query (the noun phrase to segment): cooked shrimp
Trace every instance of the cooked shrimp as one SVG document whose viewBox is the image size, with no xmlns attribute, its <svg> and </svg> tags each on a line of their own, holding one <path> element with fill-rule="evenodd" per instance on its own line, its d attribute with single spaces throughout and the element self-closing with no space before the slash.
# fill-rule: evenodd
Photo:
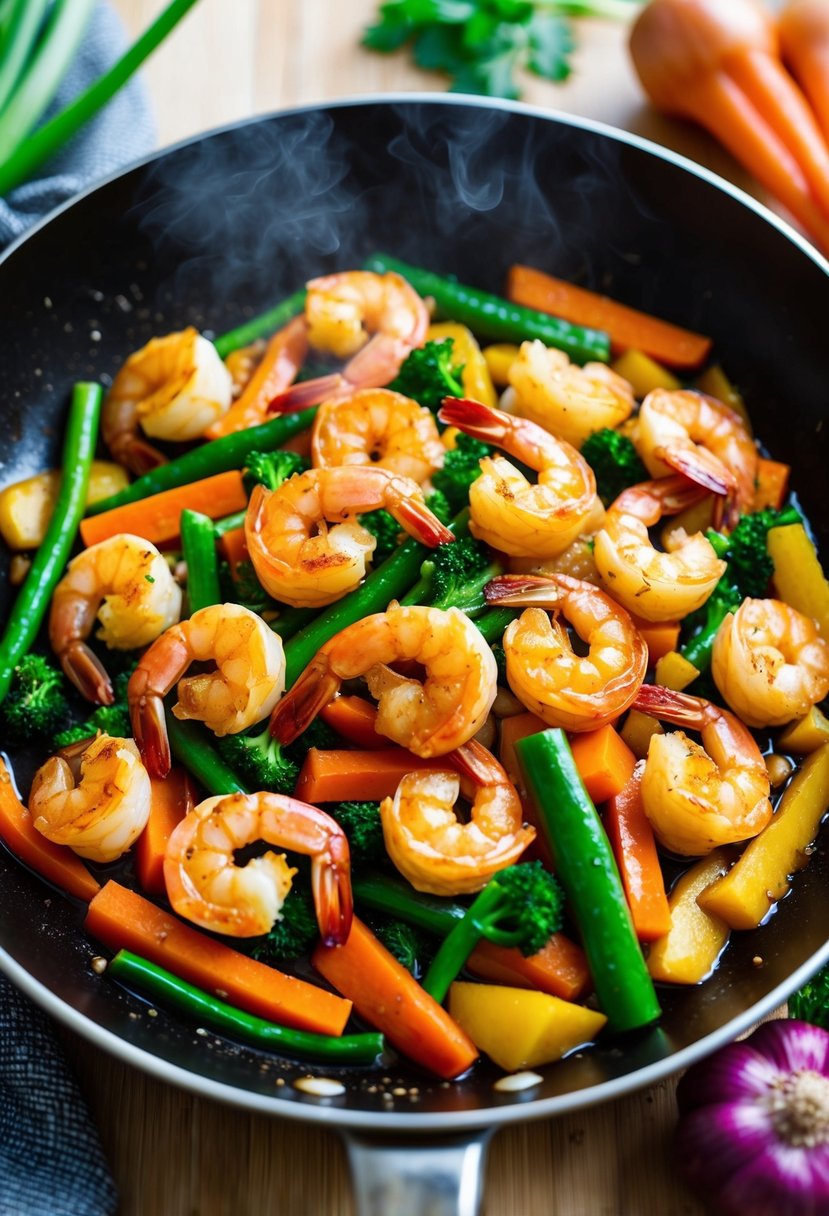
<svg viewBox="0 0 829 1216">
<path fill-rule="evenodd" d="M 307 327 L 302 316 L 294 318 L 272 336 L 258 364 L 250 370 L 236 398 L 228 410 L 205 430 L 205 437 L 211 440 L 268 421 L 270 402 L 291 385 L 302 366 L 308 351 Z M 227 363 L 232 376 L 235 365 L 231 365 L 229 355 Z"/>
<path fill-rule="evenodd" d="M 304 318 L 309 342 L 316 349 L 347 361 L 341 373 L 321 377 L 293 386 L 274 400 L 270 408 L 277 411 L 293 410 L 318 403 L 337 393 L 382 386 L 393 380 L 410 351 L 424 343 L 430 319 L 426 304 L 403 277 L 393 272 L 382 274 L 366 271 L 348 271 L 317 278 L 307 284 Z"/>
<path fill-rule="evenodd" d="M 663 621 L 681 619 L 704 603 L 725 571 L 726 563 L 719 559 L 707 538 L 701 532 L 689 536 L 679 530 L 672 534 L 670 552 L 660 552 L 652 545 L 648 532 L 665 514 L 675 514 L 689 506 L 705 492 L 683 477 L 675 476 L 641 484 L 624 491 L 609 507 L 603 527 L 594 536 L 594 558 L 602 581 L 613 597 L 635 615 L 650 621 Z"/>
<path fill-rule="evenodd" d="M 151 785 L 147 771 L 132 740 L 100 735 L 93 739 L 63 750 L 49 758 L 36 772 L 31 788 L 28 805 L 35 828 L 54 843 L 67 845 L 84 858 L 103 863 L 114 861 L 127 851 L 144 829 L 150 815 Z"/>
<path fill-rule="evenodd" d="M 455 771 L 416 771 L 403 777 L 393 798 L 385 798 L 380 807 L 386 849 L 394 865 L 417 890 L 447 896 L 479 891 L 496 872 L 516 861 L 536 836 L 533 827 L 524 824 L 521 799 L 500 763 L 474 739 L 450 755 Z M 468 822 L 459 820 L 454 806 L 460 793 L 472 802 Z"/>
<path fill-rule="evenodd" d="M 445 453 L 432 412 L 409 398 L 383 388 L 359 390 L 348 396 L 335 398 L 322 404 L 316 414 L 312 434 L 312 459 L 315 467 L 330 467 L 346 465 L 375 465 L 422 484 L 442 465 Z"/>
<path fill-rule="evenodd" d="M 540 340 L 522 342 L 518 357 L 510 365 L 508 376 L 512 390 L 514 412 L 535 422 L 559 438 L 579 448 L 593 431 L 607 427 L 613 429 L 630 416 L 634 406 L 634 391 L 627 381 L 602 363 L 586 363 L 583 368 L 572 364 L 565 353 L 545 346 Z"/>
<path fill-rule="evenodd" d="M 514 556 L 553 557 L 565 550 L 594 520 L 598 502 L 594 474 L 585 460 L 570 444 L 556 438 L 535 423 L 467 399 L 446 399 L 438 418 L 481 440 L 496 444 L 538 473 L 537 485 L 531 485 L 521 471 L 501 456 L 481 459 L 481 476 L 472 483 L 469 496 L 472 534 L 499 550 Z"/>
<path fill-rule="evenodd" d="M 255 487 L 247 508 L 245 534 L 251 561 L 261 583 L 270 594 L 282 602 L 294 606 L 319 607 L 333 602 L 358 586 L 365 574 L 367 560 L 375 549 L 376 540 L 355 518 L 358 513 L 385 507 L 406 531 L 429 546 L 452 542 L 455 536 L 427 509 L 418 483 L 379 467 L 343 466 L 334 468 L 313 469 L 293 476 L 272 492 L 261 486 Z"/>
<path fill-rule="evenodd" d="M 746 599 L 734 614 L 728 614 L 721 624 L 714 641 L 711 670 L 716 685 L 728 705 L 748 726 L 758 727 L 782 725 L 803 716 L 829 693 L 829 644 L 819 636 L 814 621 L 782 601 L 767 599 Z"/>
<path fill-rule="evenodd" d="M 232 394 L 232 379 L 214 346 L 192 327 L 183 331 L 156 338 L 129 357 L 115 378 L 103 406 L 101 428 L 104 441 L 115 459 L 138 475 L 165 461 L 165 457 L 139 436 L 139 426 L 150 436 L 177 442 L 195 439 L 230 407 Z"/>
<path fill-rule="evenodd" d="M 491 650 L 474 624 L 459 610 L 392 604 L 386 612 L 374 614 L 344 628 L 324 645 L 274 711 L 270 731 L 284 744 L 297 737 L 339 690 L 342 681 L 369 675 L 370 691 L 379 698 L 376 731 L 422 757 L 433 757 L 456 749 L 475 735 L 486 719 L 497 692 L 497 666 Z M 425 670 L 424 680 L 398 676 L 393 682 L 379 681 L 371 688 L 372 669 L 409 660 L 419 663 Z"/>
<path fill-rule="evenodd" d="M 491 580 L 486 589 L 487 603 L 521 607 L 529 605 L 518 620 L 511 621 L 503 636 L 508 683 L 521 702 L 548 725 L 575 732 L 593 730 L 617 718 L 631 705 L 644 679 L 648 664 L 648 648 L 625 609 L 592 584 L 562 575 L 536 576 L 504 575 Z M 590 650 L 586 656 L 576 656 L 558 612 L 569 622 Z M 553 609 L 552 619 L 543 608 Z"/>
<path fill-rule="evenodd" d="M 704 394 L 688 390 L 655 389 L 644 398 L 638 417 L 636 446 L 643 461 L 652 477 L 663 477 L 675 471 L 720 495 L 725 487 L 726 507 L 731 510 L 730 523 L 735 522 L 735 515 L 751 510 L 754 501 L 758 456 L 757 448 L 740 415 L 722 402 Z"/>
<path fill-rule="evenodd" d="M 269 852 L 238 866 L 234 852 L 258 840 L 310 856 L 312 888 L 320 931 L 326 945 L 342 944 L 348 936 L 353 916 L 348 841 L 340 825 L 320 809 L 293 798 L 268 792 L 213 796 L 201 802 L 179 822 L 168 840 L 164 864 L 164 877 L 170 904 L 177 913 L 207 930 L 239 938 L 267 934 L 278 918 L 296 871 L 287 864 L 284 854 Z"/>
<path fill-rule="evenodd" d="M 176 718 L 200 720 L 217 735 L 235 734 L 268 716 L 284 689 L 285 661 L 281 640 L 260 617 L 241 605 L 225 604 L 201 608 L 187 620 L 166 630 L 144 653 L 129 681 L 127 695 L 134 735 L 152 777 L 165 777 L 170 767 L 170 754 L 162 699 L 178 684 L 178 701 L 172 711 Z M 214 662 L 217 669 L 183 679 L 184 674 L 192 662 Z"/>
<path fill-rule="evenodd" d="M 89 547 L 71 561 L 66 574 L 57 585 L 52 598 L 49 621 L 50 642 L 68 678 L 89 701 L 110 704 L 113 700 L 112 685 L 102 664 L 86 643 L 97 617 L 101 626 L 97 635 L 110 649 L 131 650 L 146 646 L 180 618 L 182 593 L 165 560 L 153 544 L 135 535 L 121 533 Z"/>
<path fill-rule="evenodd" d="M 642 685 L 633 707 L 654 717 L 701 732 L 702 747 L 678 731 L 651 736 L 641 787 L 644 810 L 662 844 L 672 852 L 685 856 L 703 855 L 716 847 L 752 838 L 766 826 L 772 815 L 769 774 L 757 744 L 747 728 L 734 715 L 702 699 L 654 685 Z"/>
</svg>

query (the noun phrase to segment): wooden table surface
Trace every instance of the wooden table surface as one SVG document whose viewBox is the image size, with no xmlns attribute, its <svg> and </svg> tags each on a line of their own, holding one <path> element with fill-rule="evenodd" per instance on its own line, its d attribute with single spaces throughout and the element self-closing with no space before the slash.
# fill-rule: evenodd
<svg viewBox="0 0 829 1216">
<path fill-rule="evenodd" d="M 246 1113 L 181 1092 L 117 1061 L 69 1032 L 61 1032 L 90 1103 L 122 1198 L 120 1216 L 261 1216 L 273 1210 L 300 1216 L 349 1216 L 353 1212 L 344 1150 L 335 1132 Z M 375 12 L 375 0 L 202 0 L 144 70 L 156 114 L 160 146 L 224 123 L 286 106 L 372 92 L 441 90 L 445 82 L 415 70 L 402 52 L 386 58 L 359 48 L 360 33 Z M 703 1210 L 676 1181 L 668 1151 L 675 1119 L 674 1086 L 670 1083 L 571 1117 L 539 1121 L 499 1131 L 491 1145 L 485 1179 L 485 1216 L 698 1216 Z M 660 118 L 645 104 L 626 54 L 626 26 L 597 20 L 580 20 L 573 76 L 564 86 L 527 77 L 522 83 L 526 102 L 587 116 L 640 133 L 698 160 L 746 188 L 752 187 L 732 160 L 699 131 Z M 137 33 L 163 6 L 163 0 L 114 0 L 130 32 Z"/>
</svg>

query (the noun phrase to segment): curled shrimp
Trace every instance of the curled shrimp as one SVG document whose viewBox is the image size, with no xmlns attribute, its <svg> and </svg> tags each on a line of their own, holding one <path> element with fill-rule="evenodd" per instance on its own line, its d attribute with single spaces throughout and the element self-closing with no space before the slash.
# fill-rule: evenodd
<svg viewBox="0 0 829 1216">
<path fill-rule="evenodd" d="M 633 707 L 654 717 L 701 733 L 702 747 L 680 731 L 651 735 L 641 786 L 643 806 L 659 840 L 670 851 L 685 856 L 702 855 L 719 846 L 745 840 L 758 834 L 772 817 L 768 771 L 758 745 L 745 725 L 731 713 L 705 700 L 655 685 L 642 685 Z"/>
<path fill-rule="evenodd" d="M 89 701 L 110 704 L 113 700 L 112 684 L 104 667 L 86 643 L 97 617 L 101 626 L 96 635 L 111 649 L 132 650 L 149 644 L 180 617 L 182 594 L 164 558 L 150 542 L 132 534 L 120 533 L 89 547 L 70 562 L 66 573 L 56 586 L 51 602 L 49 622 L 50 643 L 67 677 Z"/>
<path fill-rule="evenodd" d="M 341 373 L 316 378 L 293 386 L 271 402 L 271 410 L 282 412 L 316 404 L 337 393 L 382 386 L 393 380 L 410 351 L 424 343 L 430 319 L 426 304 L 403 277 L 393 272 L 382 274 L 366 271 L 345 271 L 314 279 L 307 283 L 304 317 L 309 342 L 313 348 L 347 361 Z"/>
<path fill-rule="evenodd" d="M 200 720 L 218 736 L 237 733 L 268 716 L 284 689 L 285 661 L 281 640 L 255 613 L 236 603 L 203 607 L 186 620 L 168 629 L 145 651 L 129 681 L 127 695 L 134 735 L 151 776 L 166 777 L 170 767 L 170 753 L 162 699 L 177 685 L 178 700 L 172 711 L 176 718 Z M 215 670 L 182 679 L 192 662 L 214 662 Z"/>
<path fill-rule="evenodd" d="M 475 734 L 485 721 L 497 693 L 497 667 L 492 651 L 474 624 L 459 610 L 392 604 L 386 612 L 374 614 L 344 628 L 324 645 L 279 704 L 271 717 L 271 733 L 283 744 L 297 737 L 339 690 L 342 681 L 369 675 L 370 690 L 379 697 L 376 731 L 420 756 L 429 758 L 458 748 Z M 426 670 L 423 680 L 398 676 L 392 681 L 378 679 L 372 688 L 372 674 L 386 665 L 415 660 Z"/>
<path fill-rule="evenodd" d="M 168 840 L 164 863 L 164 879 L 171 906 L 177 913 L 205 929 L 231 936 L 246 937 L 266 933 L 273 927 L 296 872 L 282 855 L 270 851 L 239 866 L 234 852 L 259 840 L 311 857 L 311 883 L 320 932 L 327 945 L 341 944 L 348 938 L 352 917 L 349 846 L 343 829 L 326 813 L 297 799 L 264 791 L 247 795 L 239 793 L 211 797 L 201 802 L 178 823 Z"/>
<path fill-rule="evenodd" d="M 803 716 L 829 693 L 829 644 L 819 636 L 813 620 L 783 602 L 770 599 L 745 599 L 736 612 L 725 617 L 714 639 L 711 669 L 716 685 L 727 704 L 748 726 L 757 727 L 782 725 Z"/>
<path fill-rule="evenodd" d="M 751 510 L 754 501 L 758 456 L 756 446 L 739 413 L 712 397 L 695 391 L 656 389 L 645 396 L 637 419 L 636 442 L 637 449 L 651 476 L 657 478 L 678 472 L 709 490 L 726 498 L 727 522 L 736 522 L 735 515 Z"/>
<path fill-rule="evenodd" d="M 648 664 L 648 648 L 625 609 L 591 583 L 556 574 L 545 576 L 500 575 L 491 581 L 486 588 L 487 603 L 526 607 L 520 618 L 509 623 L 503 637 L 508 683 L 521 702 L 547 724 L 573 732 L 594 730 L 620 716 L 631 705 L 645 677 Z M 574 652 L 566 629 L 557 616 L 560 612 L 589 647 L 588 655 L 580 656 Z M 544 608 L 553 609 L 552 619 Z"/>
<path fill-rule="evenodd" d="M 191 328 L 154 339 L 129 357 L 115 378 L 104 403 L 101 419 L 102 436 L 114 459 L 138 475 L 166 461 L 165 457 L 140 437 L 139 426 L 148 436 L 178 442 L 198 438 L 211 423 L 224 414 L 231 404 L 232 378 L 211 342 Z"/>
<path fill-rule="evenodd" d="M 631 415 L 634 405 L 634 394 L 631 384 L 604 364 L 593 362 L 580 367 L 572 364 L 565 353 L 545 346 L 540 340 L 534 340 L 521 343 L 518 356 L 510 366 L 508 376 L 512 391 L 514 412 L 535 422 L 559 438 L 579 448 L 593 431 L 605 428 L 615 429 Z"/>
<path fill-rule="evenodd" d="M 679 476 L 639 484 L 624 491 L 609 507 L 603 526 L 594 537 L 594 559 L 604 586 L 629 612 L 651 622 L 681 619 L 701 606 L 710 595 L 726 568 L 726 563 L 719 559 L 710 543 L 701 532 L 689 536 L 679 529 L 671 533 L 671 551 L 663 552 L 654 548 L 647 531 L 665 515 L 678 513 L 698 500 L 705 493 L 700 487 Z"/>
<path fill-rule="evenodd" d="M 498 550 L 519 557 L 554 557 L 567 548 L 582 532 L 595 523 L 601 506 L 596 494 L 595 476 L 586 461 L 570 444 L 556 438 L 541 426 L 472 400 L 446 398 L 438 418 L 481 440 L 496 444 L 538 473 L 537 485 L 530 484 L 522 472 L 501 456 L 481 459 L 481 476 L 470 486 L 470 529 L 474 535 Z"/>
<path fill-rule="evenodd" d="M 314 467 L 330 467 L 348 465 L 374 465 L 422 484 L 442 465 L 445 453 L 432 412 L 404 395 L 381 388 L 359 390 L 345 397 L 337 397 L 322 404 L 317 412 L 313 426 L 311 451 Z"/>
<path fill-rule="evenodd" d="M 418 483 L 379 467 L 343 466 L 311 470 L 292 476 L 273 492 L 260 485 L 253 490 L 245 520 L 245 534 L 250 558 L 260 582 L 273 597 L 292 606 L 319 607 L 333 602 L 359 585 L 365 574 L 366 562 L 374 550 L 377 541 L 354 517 L 359 513 L 385 507 L 407 532 L 432 547 L 455 539 L 426 506 Z"/>
<path fill-rule="evenodd" d="M 85 740 L 53 755 L 35 773 L 30 792 L 28 806 L 35 828 L 53 843 L 69 846 L 82 857 L 101 863 L 112 862 L 124 854 L 143 831 L 150 815 L 151 785 L 147 771 L 132 740 L 101 735 L 90 741 Z"/>
<path fill-rule="evenodd" d="M 479 891 L 495 873 L 516 861 L 536 836 L 534 828 L 524 824 L 521 799 L 500 763 L 474 739 L 449 756 L 456 771 L 418 771 L 404 775 L 393 798 L 385 798 L 380 807 L 386 849 L 394 865 L 417 890 L 447 896 Z M 454 809 L 460 793 L 471 802 L 468 821 L 462 823 Z"/>
</svg>

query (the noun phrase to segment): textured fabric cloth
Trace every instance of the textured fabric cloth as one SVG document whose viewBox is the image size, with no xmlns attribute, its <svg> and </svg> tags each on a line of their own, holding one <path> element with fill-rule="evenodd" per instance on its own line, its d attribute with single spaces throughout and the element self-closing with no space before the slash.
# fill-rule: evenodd
<svg viewBox="0 0 829 1216">
<path fill-rule="evenodd" d="M 0 1216 L 109 1216 L 117 1210 L 117 1196 L 94 1124 L 76 1080 L 68 1066 L 49 1018 L 0 974 Z M 0 200 L 0 248 L 19 236 L 44 215 L 99 178 L 153 149 L 155 137 L 150 108 L 141 84 L 133 78 L 117 95 L 41 172 L 43 176 L 22 185 Z M 80 49 L 48 113 L 54 114 L 113 63 L 126 45 L 126 35 L 116 14 L 105 3 L 97 4 Z"/>
<path fill-rule="evenodd" d="M 151 109 L 140 81 L 133 77 L 115 96 L 66 146 L 54 159 L 41 167 L 40 176 L 18 187 L 5 199 L 0 199 L 0 248 L 19 236 L 41 217 L 92 182 L 113 172 L 122 165 L 152 150 L 155 138 Z M 126 36 L 118 16 L 105 4 L 99 2 L 94 11 L 80 48 L 47 114 L 47 118 L 58 112 L 117 59 L 126 45 Z"/>
</svg>

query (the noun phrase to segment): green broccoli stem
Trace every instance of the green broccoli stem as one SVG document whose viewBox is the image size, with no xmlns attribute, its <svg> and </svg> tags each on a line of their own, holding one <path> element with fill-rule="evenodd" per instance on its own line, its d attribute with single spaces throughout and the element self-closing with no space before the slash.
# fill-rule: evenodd
<svg viewBox="0 0 829 1216">
<path fill-rule="evenodd" d="M 458 608 L 472 618 L 480 616 L 488 608 L 482 591 L 487 583 L 504 571 L 501 564 L 493 561 L 489 566 L 460 588 L 450 603 L 437 602 L 434 598 L 432 568 L 428 557 L 421 568 L 421 576 L 418 581 L 400 601 L 401 605 L 411 605 L 426 604 L 442 608 L 453 606 Z"/>
<path fill-rule="evenodd" d="M 183 558 L 187 568 L 187 588 L 189 608 L 191 615 L 200 609 L 221 603 L 222 599 L 219 578 L 215 531 L 213 522 L 207 515 L 188 509 L 181 511 L 180 526 Z"/>
<path fill-rule="evenodd" d="M 17 663 L 33 644 L 48 609 L 54 588 L 63 573 L 73 545 L 86 500 L 91 466 L 97 442 L 102 396 L 101 385 L 81 382 L 74 387 L 64 439 L 61 466 L 63 470 L 56 503 L 43 541 L 37 551 L 13 605 L 0 642 L 0 703 L 4 700 L 9 690 Z"/>
<path fill-rule="evenodd" d="M 301 289 L 270 309 L 236 328 L 216 338 L 214 344 L 217 351 L 223 359 L 231 352 L 279 329 L 304 309 L 306 290 Z"/>
<path fill-rule="evenodd" d="M 375 253 L 366 262 L 364 268 L 377 273 L 395 272 L 403 276 L 421 296 L 433 298 L 439 314 L 467 326 L 479 336 L 497 341 L 512 342 L 539 339 L 547 345 L 565 351 L 571 359 L 579 363 L 594 361 L 608 362 L 610 357 L 610 343 L 608 335 L 604 332 L 572 324 L 549 314 L 518 305 L 492 294 L 462 284 L 424 269 L 414 267 L 384 253 Z"/>
<path fill-rule="evenodd" d="M 734 608 L 724 603 L 715 610 L 709 612 L 705 625 L 700 632 L 691 639 L 681 650 L 682 657 L 701 673 L 707 671 L 711 665 L 713 646 L 717 633 L 725 617 Z"/>
<path fill-rule="evenodd" d="M 439 1003 L 444 1001 L 450 987 L 486 930 L 487 936 L 494 940 L 497 932 L 495 926 L 504 909 L 504 893 L 496 879 L 492 880 L 481 890 L 462 918 L 453 927 L 442 943 L 422 982 L 423 989 Z M 506 933 L 498 936 L 499 944 L 516 945 L 518 935 Z"/>
<path fill-rule="evenodd" d="M 249 790 L 210 744 L 205 734 L 195 722 L 177 720 L 169 710 L 165 710 L 168 737 L 172 753 L 211 795 L 221 795 L 235 793 L 248 794 Z"/>
<path fill-rule="evenodd" d="M 184 1015 L 198 1020 L 200 1025 L 208 1025 L 221 1033 L 228 1033 L 269 1049 L 314 1060 L 343 1064 L 373 1064 L 382 1053 L 384 1046 L 383 1036 L 376 1031 L 336 1037 L 282 1026 L 241 1010 L 196 987 L 163 968 L 127 950 L 120 950 L 108 964 L 107 974 L 127 987 L 136 989 L 172 1007 Z"/>
<path fill-rule="evenodd" d="M 500 642 L 506 627 L 520 614 L 520 609 L 500 607 L 490 609 L 481 616 L 475 619 L 474 623 L 483 636 L 485 641 L 491 645 Z"/>
<path fill-rule="evenodd" d="M 395 878 L 381 874 L 352 876 L 352 885 L 355 902 L 358 907 L 365 907 L 399 919 L 440 937 L 445 937 L 466 914 L 467 907 L 420 892 Z"/>
</svg>

